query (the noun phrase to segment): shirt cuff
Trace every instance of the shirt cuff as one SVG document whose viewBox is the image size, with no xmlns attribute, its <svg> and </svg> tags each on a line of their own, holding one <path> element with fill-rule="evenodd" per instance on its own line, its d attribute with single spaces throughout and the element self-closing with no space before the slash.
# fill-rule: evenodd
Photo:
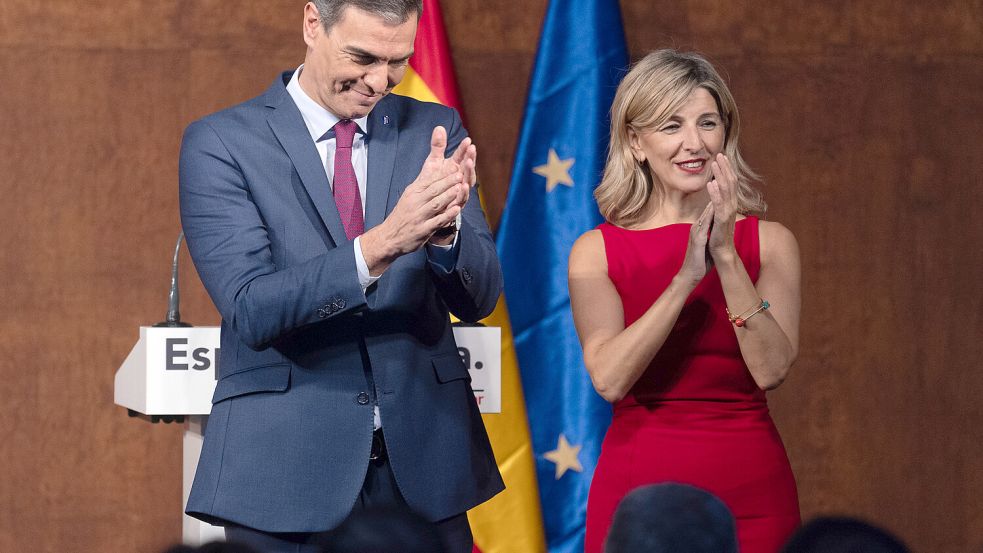
<svg viewBox="0 0 983 553">
<path fill-rule="evenodd" d="M 445 274 L 449 274 L 455 269 L 460 248 L 459 245 L 459 238 L 460 232 L 455 232 L 454 241 L 449 245 L 440 245 L 427 243 L 426 250 L 430 264 Z"/>
<path fill-rule="evenodd" d="M 355 238 L 354 243 L 354 251 L 355 259 L 359 282 L 364 293 L 366 292 L 367 288 L 380 278 L 379 276 L 371 276 L 368 269 L 367 264 L 364 259 L 360 245 L 360 236 Z"/>
</svg>

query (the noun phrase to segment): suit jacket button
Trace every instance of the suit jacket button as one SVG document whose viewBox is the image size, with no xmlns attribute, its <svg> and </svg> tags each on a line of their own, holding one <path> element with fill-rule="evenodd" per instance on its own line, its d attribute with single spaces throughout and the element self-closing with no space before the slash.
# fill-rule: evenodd
<svg viewBox="0 0 983 553">
<path fill-rule="evenodd" d="M 318 316 L 323 319 L 323 318 L 327 318 L 328 314 L 323 308 L 319 308 L 317 311 Z"/>
<path fill-rule="evenodd" d="M 341 298 L 336 301 L 336 304 L 339 309 L 344 309 L 346 305 L 346 303 L 345 299 Z"/>
<path fill-rule="evenodd" d="M 365 405 L 369 403 L 370 399 L 368 393 L 364 392 L 359 392 L 356 396 L 356 402 L 360 405 Z"/>
<path fill-rule="evenodd" d="M 465 283 L 469 283 L 472 281 L 473 277 L 470 271 L 466 268 L 465 268 L 463 269 L 462 270 L 462 276 Z"/>
</svg>

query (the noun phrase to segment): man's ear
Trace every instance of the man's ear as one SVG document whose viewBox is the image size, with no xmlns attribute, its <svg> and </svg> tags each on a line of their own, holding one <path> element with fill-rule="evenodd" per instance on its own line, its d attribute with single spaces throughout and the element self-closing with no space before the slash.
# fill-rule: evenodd
<svg viewBox="0 0 983 553">
<path fill-rule="evenodd" d="M 646 158 L 644 152 L 641 147 L 640 140 L 637 132 L 630 126 L 627 129 L 627 131 L 629 144 L 632 154 L 639 163 L 644 163 Z"/>
<path fill-rule="evenodd" d="M 324 30 L 321 21 L 320 15 L 317 8 L 313 2 L 307 2 L 304 8 L 303 32 L 304 40 L 308 47 L 313 48 L 318 39 L 324 35 Z"/>
</svg>

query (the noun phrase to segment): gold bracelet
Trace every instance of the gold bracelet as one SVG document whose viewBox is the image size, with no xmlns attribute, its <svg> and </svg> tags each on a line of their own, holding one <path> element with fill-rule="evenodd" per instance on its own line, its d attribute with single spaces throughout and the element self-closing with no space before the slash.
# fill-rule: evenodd
<svg viewBox="0 0 983 553">
<path fill-rule="evenodd" d="M 743 314 L 735 317 L 726 306 L 725 309 L 729 321 L 737 327 L 744 327 L 747 321 L 755 315 L 764 310 L 769 309 L 770 305 L 767 300 L 762 299 L 758 305 L 751 308 Z"/>
<path fill-rule="evenodd" d="M 760 308 L 760 302 L 759 304 L 750 308 L 740 315 L 735 316 L 725 305 L 725 310 L 728 316 L 729 321 L 733 323 L 735 321 L 739 319 L 744 319 L 747 314 L 756 309 Z"/>
</svg>

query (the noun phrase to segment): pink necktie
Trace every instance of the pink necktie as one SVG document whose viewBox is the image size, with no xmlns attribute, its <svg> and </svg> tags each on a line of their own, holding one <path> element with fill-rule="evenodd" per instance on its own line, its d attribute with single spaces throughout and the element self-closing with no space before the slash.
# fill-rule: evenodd
<svg viewBox="0 0 983 553">
<path fill-rule="evenodd" d="M 334 160 L 334 174 L 333 193 L 338 211 L 348 239 L 352 240 L 364 232 L 364 222 L 361 199 L 358 184 L 353 166 L 351 161 L 353 140 L 357 127 L 356 123 L 351 120 L 341 120 L 334 127 L 336 142 L 336 148 Z"/>
</svg>

